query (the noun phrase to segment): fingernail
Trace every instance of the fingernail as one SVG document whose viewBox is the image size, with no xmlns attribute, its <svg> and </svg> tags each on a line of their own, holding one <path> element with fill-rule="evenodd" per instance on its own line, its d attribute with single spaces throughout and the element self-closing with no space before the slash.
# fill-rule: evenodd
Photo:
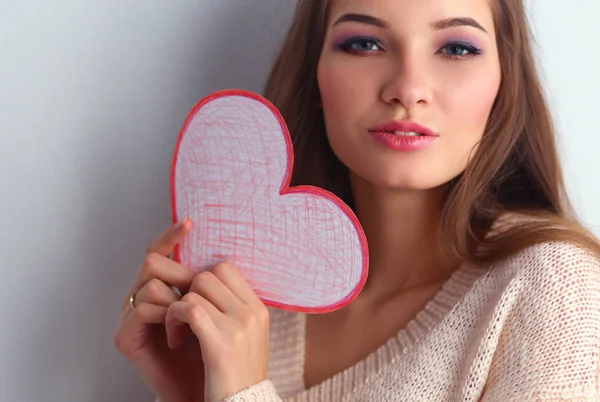
<svg viewBox="0 0 600 402">
<path fill-rule="evenodd" d="M 184 225 L 187 220 L 187 218 L 184 218 L 184 219 L 178 222 L 175 226 L 176 229 L 178 229 L 184 226 Z"/>
</svg>

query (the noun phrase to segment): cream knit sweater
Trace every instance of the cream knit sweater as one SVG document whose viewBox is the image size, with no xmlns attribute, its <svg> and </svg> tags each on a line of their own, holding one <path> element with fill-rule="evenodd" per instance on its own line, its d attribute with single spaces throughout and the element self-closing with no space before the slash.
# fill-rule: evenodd
<svg viewBox="0 0 600 402">
<path fill-rule="evenodd" d="M 404 328 L 364 360 L 318 385 L 306 390 L 303 384 L 305 314 L 271 309 L 269 379 L 227 398 L 226 402 L 322 401 L 326 402 L 353 401 L 375 402 L 384 401 L 600 401 L 599 374 L 600 334 L 600 262 L 587 252 L 574 246 L 561 243 L 549 243 L 532 247 L 501 263 L 485 268 L 465 265 L 456 271 L 424 309 Z"/>
</svg>

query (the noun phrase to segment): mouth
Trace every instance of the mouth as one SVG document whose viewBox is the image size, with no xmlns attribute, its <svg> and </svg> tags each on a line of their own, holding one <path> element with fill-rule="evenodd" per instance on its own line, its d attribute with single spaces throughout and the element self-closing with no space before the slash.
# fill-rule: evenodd
<svg viewBox="0 0 600 402">
<path fill-rule="evenodd" d="M 372 132 L 381 132 L 395 135 L 399 136 L 412 137 L 425 136 L 427 135 L 422 133 L 411 131 L 404 131 L 390 130 L 380 131 L 374 130 L 369 130 Z"/>
<path fill-rule="evenodd" d="M 432 130 L 417 123 L 408 121 L 389 121 L 391 122 L 384 123 L 370 129 L 369 132 L 374 133 L 383 133 L 406 137 L 422 137 L 426 136 L 437 137 L 438 135 Z"/>
</svg>

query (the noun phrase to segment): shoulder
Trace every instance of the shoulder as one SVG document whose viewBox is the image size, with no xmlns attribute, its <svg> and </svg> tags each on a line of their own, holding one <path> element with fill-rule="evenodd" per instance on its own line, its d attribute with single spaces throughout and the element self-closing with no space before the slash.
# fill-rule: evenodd
<svg viewBox="0 0 600 402">
<path fill-rule="evenodd" d="M 548 242 L 529 247 L 493 267 L 510 279 L 514 287 L 518 288 L 518 298 L 517 309 L 527 315 L 550 316 L 563 319 L 575 315 L 581 315 L 587 312 L 600 324 L 600 257 L 588 250 L 573 244 L 562 242 Z"/>
<path fill-rule="evenodd" d="M 563 295 L 574 292 L 590 292 L 597 295 L 600 293 L 600 257 L 588 250 L 576 245 L 564 242 L 546 242 L 529 247 L 500 263 L 499 268 L 507 271 L 530 290 L 537 290 L 546 293 L 560 290 Z"/>
<path fill-rule="evenodd" d="M 516 296 L 503 322 L 488 379 L 488 395 L 492 401 L 510 394 L 520 396 L 516 400 L 539 400 L 543 397 L 584 396 L 597 395 L 600 352 L 600 259 L 591 252 L 576 245 L 559 242 L 547 242 L 527 248 L 495 267 L 507 277 L 515 290 Z"/>
</svg>

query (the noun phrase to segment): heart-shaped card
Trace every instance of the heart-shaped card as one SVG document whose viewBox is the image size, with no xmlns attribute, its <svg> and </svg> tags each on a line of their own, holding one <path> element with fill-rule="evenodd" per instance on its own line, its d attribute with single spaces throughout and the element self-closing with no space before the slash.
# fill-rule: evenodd
<svg viewBox="0 0 600 402">
<path fill-rule="evenodd" d="M 171 170 L 171 200 L 174 223 L 187 216 L 194 222 L 192 231 L 177 248 L 174 259 L 195 272 L 207 270 L 223 260 L 236 265 L 257 294 L 266 305 L 288 310 L 311 313 L 326 313 L 347 305 L 358 295 L 365 283 L 368 271 L 368 248 L 363 230 L 352 210 L 333 194 L 317 187 L 305 186 L 289 187 L 294 158 L 291 140 L 286 125 L 277 109 L 269 101 L 254 93 L 241 90 L 225 90 L 209 95 L 196 104 L 187 117 L 178 138 Z"/>
</svg>

